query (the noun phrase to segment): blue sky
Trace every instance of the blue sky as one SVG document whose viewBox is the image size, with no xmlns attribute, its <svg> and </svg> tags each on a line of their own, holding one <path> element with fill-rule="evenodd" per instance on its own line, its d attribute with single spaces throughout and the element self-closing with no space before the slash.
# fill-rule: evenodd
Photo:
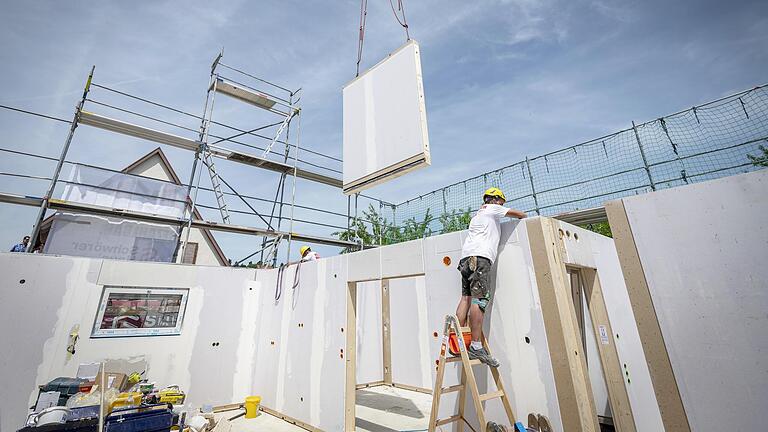
<svg viewBox="0 0 768 432">
<path fill-rule="evenodd" d="M 411 34 L 421 46 L 432 159 L 432 166 L 371 190 L 371 194 L 393 203 L 501 166 L 627 127 L 631 121 L 644 121 L 768 81 L 768 3 L 757 1 L 567 1 L 553 0 L 404 1 Z M 80 3 L 51 1 L 7 2 L 3 4 L 3 24 L 0 28 L 0 61 L 4 66 L 0 103 L 70 118 L 90 66 L 96 64 L 95 81 L 195 113 L 202 111 L 211 60 L 223 46 L 226 62 L 292 88 L 303 87 L 301 146 L 341 157 L 341 89 L 355 74 L 359 7 L 358 1 L 205 2 L 201 1 L 107 2 Z M 152 144 L 81 127 L 76 135 L 69 159 L 119 169 L 156 147 Z M 66 135 L 66 126 L 2 111 L 0 117 L 4 146 L 57 157 Z M 405 38 L 386 0 L 370 0 L 363 67 L 371 66 L 402 44 Z M 239 191 L 266 198 L 273 194 L 277 178 L 242 166 L 222 165 L 219 170 Z M 0 243 L 9 247 L 30 229 L 35 210 L 0 204 Z M 345 211 L 346 201 L 339 191 L 300 182 L 297 186 L 297 203 Z M 246 128 L 255 121 L 254 113 L 239 104 L 221 102 L 215 119 Z M 52 165 L 1 155 L 0 170 L 49 175 Z M 228 254 L 237 259 L 254 249 L 254 239 L 219 236 Z M 45 183 L 21 183 L 0 176 L 0 191 L 41 195 Z M 192 155 L 181 150 L 164 149 L 183 179 L 189 176 Z M 344 224 L 343 218 L 319 217 L 330 224 Z M 296 226 L 296 231 L 321 232 L 321 228 Z M 232 222 L 255 225 L 256 220 L 239 217 Z M 320 248 L 326 254 L 336 250 Z"/>
</svg>

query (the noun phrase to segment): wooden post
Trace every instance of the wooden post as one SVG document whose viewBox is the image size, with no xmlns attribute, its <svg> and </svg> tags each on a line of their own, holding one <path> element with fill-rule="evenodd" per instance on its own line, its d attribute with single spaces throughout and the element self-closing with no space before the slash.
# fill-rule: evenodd
<svg viewBox="0 0 768 432">
<path fill-rule="evenodd" d="M 613 423 L 618 432 L 635 432 L 636 430 L 634 418 L 623 376 L 621 365 L 613 338 L 613 334 L 599 278 L 596 269 L 582 268 L 580 272 L 584 283 L 584 291 L 593 327 L 613 415 Z"/>
<path fill-rule="evenodd" d="M 537 218 L 526 223 L 530 240 L 532 256 L 543 316 L 563 426 L 564 431 L 599 432 L 599 427 L 594 400 L 586 368 L 585 357 L 581 342 L 579 330 L 576 326 L 575 312 L 567 281 L 567 271 L 560 250 L 561 246 L 551 219 L 547 218 Z"/>
<path fill-rule="evenodd" d="M 381 279 L 382 303 L 382 318 L 383 370 L 383 380 L 385 385 L 393 386 L 392 374 L 391 349 L 390 313 L 389 279 Z"/>
<path fill-rule="evenodd" d="M 667 432 L 687 432 L 691 430 L 663 336 L 643 268 L 624 206 L 622 200 L 608 202 L 605 206 L 617 250 L 618 255 L 641 341 L 664 426 Z"/>
<path fill-rule="evenodd" d="M 345 431 L 354 431 L 356 415 L 355 411 L 356 397 L 356 296 L 356 282 L 347 282 L 347 306 L 346 310 L 347 322 L 346 328 L 345 369 L 346 374 L 345 379 Z"/>
</svg>

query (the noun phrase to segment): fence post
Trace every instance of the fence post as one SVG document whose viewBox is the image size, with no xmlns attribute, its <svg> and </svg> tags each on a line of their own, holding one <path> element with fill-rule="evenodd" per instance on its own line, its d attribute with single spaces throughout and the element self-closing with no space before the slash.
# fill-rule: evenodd
<svg viewBox="0 0 768 432">
<path fill-rule="evenodd" d="M 644 150 L 643 146 L 639 137 L 639 133 L 638 133 L 636 125 L 634 121 L 632 121 L 632 128 L 634 132 L 637 143 L 641 154 L 645 170 L 647 174 L 650 184 L 652 191 L 656 191 L 656 187 L 652 177 L 651 173 Z"/>
<path fill-rule="evenodd" d="M 535 208 L 536 214 L 540 216 L 540 212 L 538 200 L 536 194 L 532 172 L 530 166 L 530 161 L 528 157 L 526 155 L 526 160 L 525 160 L 529 177 Z"/>
</svg>

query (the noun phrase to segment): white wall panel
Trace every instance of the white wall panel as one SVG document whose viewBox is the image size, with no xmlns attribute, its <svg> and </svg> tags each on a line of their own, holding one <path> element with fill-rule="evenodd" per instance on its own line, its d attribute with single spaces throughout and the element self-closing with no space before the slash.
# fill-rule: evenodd
<svg viewBox="0 0 768 432">
<path fill-rule="evenodd" d="M 412 40 L 346 85 L 343 90 L 343 180 L 345 193 L 357 192 L 430 163 L 426 113 L 422 81 L 419 48 L 417 43 Z"/>
<path fill-rule="evenodd" d="M 768 233 L 765 216 L 768 212 L 768 169 L 624 199 L 624 205 L 683 402 L 692 430 L 763 430 L 768 422 L 768 324 Z"/>
</svg>

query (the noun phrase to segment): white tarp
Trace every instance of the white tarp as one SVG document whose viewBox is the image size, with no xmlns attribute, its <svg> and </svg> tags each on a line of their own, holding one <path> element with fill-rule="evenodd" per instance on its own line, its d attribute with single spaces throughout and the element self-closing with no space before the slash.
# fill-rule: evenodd
<svg viewBox="0 0 768 432">
<path fill-rule="evenodd" d="M 388 57 L 346 85 L 343 90 L 343 189 L 346 194 L 356 193 L 416 169 L 430 164 L 430 157 L 425 104 L 418 43 L 411 40 Z"/>
<path fill-rule="evenodd" d="M 177 241 L 177 228 L 166 225 L 127 220 L 117 218 L 59 212 L 55 214 L 44 248 L 45 253 L 103 258 L 145 261 L 171 262 Z M 60 198 L 68 201 L 180 218 L 184 216 L 184 199 L 186 192 L 185 187 L 154 179 L 74 165 Z"/>
</svg>

